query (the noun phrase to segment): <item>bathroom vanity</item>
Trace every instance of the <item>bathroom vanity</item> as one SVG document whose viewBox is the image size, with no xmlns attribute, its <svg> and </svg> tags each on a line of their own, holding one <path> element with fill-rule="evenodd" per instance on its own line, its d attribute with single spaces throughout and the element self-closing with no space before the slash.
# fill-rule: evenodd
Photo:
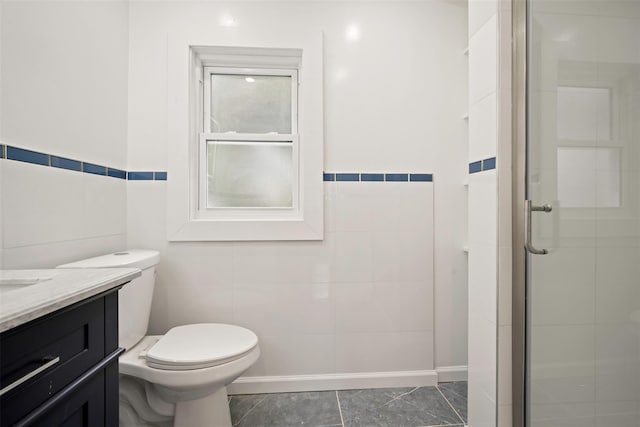
<svg viewBox="0 0 640 427">
<path fill-rule="evenodd" d="M 139 269 L 112 269 L 62 270 L 24 270 L 0 271 L 0 426 L 118 426 L 118 357 L 124 350 L 118 347 L 118 289 L 141 274 Z"/>
</svg>

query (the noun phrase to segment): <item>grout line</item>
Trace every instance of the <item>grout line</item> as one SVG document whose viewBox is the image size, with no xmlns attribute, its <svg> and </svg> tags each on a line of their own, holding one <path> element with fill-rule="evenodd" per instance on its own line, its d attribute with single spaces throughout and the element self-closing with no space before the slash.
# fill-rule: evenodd
<svg viewBox="0 0 640 427">
<path fill-rule="evenodd" d="M 466 425 L 466 423 L 458 412 L 446 397 L 441 391 L 437 385 L 436 384 L 436 388 L 438 391 L 449 405 L 453 410 L 460 420 L 463 425 Z"/>
<path fill-rule="evenodd" d="M 342 427 L 344 427 L 344 421 L 343 417 L 340 403 L 338 394 L 338 390 L 335 391 L 339 411 L 341 422 Z"/>
<path fill-rule="evenodd" d="M 259 405 L 266 399 L 267 395 L 265 395 L 256 403 L 249 409 L 248 409 L 242 417 L 238 420 L 237 420 L 236 424 L 240 423 L 245 417 Z"/>
</svg>

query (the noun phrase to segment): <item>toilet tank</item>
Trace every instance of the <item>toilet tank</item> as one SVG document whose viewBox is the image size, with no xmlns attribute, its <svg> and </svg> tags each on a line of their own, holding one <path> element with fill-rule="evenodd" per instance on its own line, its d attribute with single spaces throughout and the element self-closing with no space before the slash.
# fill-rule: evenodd
<svg viewBox="0 0 640 427">
<path fill-rule="evenodd" d="M 156 267 L 159 261 L 159 251 L 132 249 L 124 251 L 113 253 L 58 266 L 57 268 L 138 268 L 142 270 L 142 275 L 128 283 L 119 291 L 118 300 L 119 346 L 128 350 L 141 340 L 147 332 L 156 274 Z"/>
</svg>

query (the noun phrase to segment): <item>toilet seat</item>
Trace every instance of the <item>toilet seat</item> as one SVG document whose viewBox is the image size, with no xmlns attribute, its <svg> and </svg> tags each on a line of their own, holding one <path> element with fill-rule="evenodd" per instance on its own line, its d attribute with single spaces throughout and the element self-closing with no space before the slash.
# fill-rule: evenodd
<svg viewBox="0 0 640 427">
<path fill-rule="evenodd" d="M 208 323 L 184 325 L 172 328 L 153 345 L 147 349 L 145 357 L 147 366 L 157 369 L 176 371 L 202 369 L 217 366 L 231 361 L 241 357 L 252 351 L 258 344 L 257 336 L 250 330 L 238 326 L 223 324 Z"/>
</svg>

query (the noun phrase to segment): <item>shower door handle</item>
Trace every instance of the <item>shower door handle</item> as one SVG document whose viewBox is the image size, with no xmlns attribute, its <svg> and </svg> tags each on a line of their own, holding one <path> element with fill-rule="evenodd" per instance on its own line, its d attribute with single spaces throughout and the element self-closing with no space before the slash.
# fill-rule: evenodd
<svg viewBox="0 0 640 427">
<path fill-rule="evenodd" d="M 525 247 L 527 251 L 533 254 L 539 255 L 543 255 L 548 254 L 547 249 L 538 249 L 533 246 L 531 240 L 531 216 L 532 212 L 541 212 L 548 213 L 552 211 L 551 205 L 547 204 L 540 206 L 536 206 L 532 205 L 531 200 L 525 200 Z"/>
</svg>

